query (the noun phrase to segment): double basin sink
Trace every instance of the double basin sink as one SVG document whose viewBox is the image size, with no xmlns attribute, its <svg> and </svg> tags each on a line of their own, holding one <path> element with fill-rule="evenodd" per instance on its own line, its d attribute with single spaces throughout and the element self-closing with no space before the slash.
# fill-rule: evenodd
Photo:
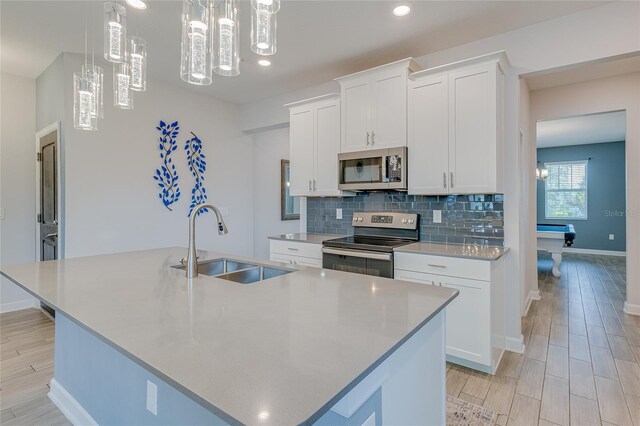
<svg viewBox="0 0 640 426">
<path fill-rule="evenodd" d="M 294 270 L 252 263 L 225 258 L 220 258 L 216 259 L 206 260 L 198 262 L 198 273 L 218 278 L 243 284 L 250 284 L 287 274 L 296 271 Z M 186 270 L 186 265 L 176 265 L 172 268 Z"/>
</svg>

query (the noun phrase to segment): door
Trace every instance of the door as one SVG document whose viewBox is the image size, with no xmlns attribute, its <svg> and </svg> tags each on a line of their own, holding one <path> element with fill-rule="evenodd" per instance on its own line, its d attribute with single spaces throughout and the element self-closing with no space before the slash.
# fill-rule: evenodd
<svg viewBox="0 0 640 426">
<path fill-rule="evenodd" d="M 372 129 L 370 127 L 370 85 L 368 80 L 358 80 L 348 84 L 344 83 L 342 89 L 342 131 L 341 152 L 347 152 L 360 151 L 370 149 L 370 133 Z"/>
<path fill-rule="evenodd" d="M 491 65 L 461 71 L 450 74 L 450 97 L 449 114 L 452 119 L 450 123 L 449 148 L 450 189 L 452 193 L 491 193 L 496 191 L 496 102 L 497 98 L 496 77 L 496 65 Z"/>
<path fill-rule="evenodd" d="M 449 172 L 448 168 L 449 158 L 449 144 L 448 75 L 442 75 L 417 81 L 410 84 L 409 94 L 408 123 L 408 153 L 409 165 L 408 194 L 436 195 L 448 193 Z"/>
<path fill-rule="evenodd" d="M 315 144 L 316 156 L 316 186 L 314 194 L 320 196 L 337 195 L 338 191 L 338 154 L 340 150 L 340 101 L 336 99 L 325 103 L 321 103 L 316 106 L 316 140 Z"/>
<path fill-rule="evenodd" d="M 38 213 L 39 233 L 39 244 L 40 260 L 44 261 L 58 259 L 58 205 L 57 182 L 58 178 L 57 173 L 57 132 L 52 132 L 40 138 L 39 142 L 38 165 L 40 172 L 40 209 Z"/>
<path fill-rule="evenodd" d="M 407 142 L 407 77 L 406 70 L 394 70 L 375 75 L 371 81 L 371 120 L 370 129 L 372 131 L 370 148 L 377 149 L 406 146 Z"/>
<path fill-rule="evenodd" d="M 290 192 L 292 196 L 303 196 L 310 195 L 312 191 L 312 182 L 314 175 L 314 109 L 312 105 L 307 105 L 291 111 L 290 122 Z"/>
</svg>

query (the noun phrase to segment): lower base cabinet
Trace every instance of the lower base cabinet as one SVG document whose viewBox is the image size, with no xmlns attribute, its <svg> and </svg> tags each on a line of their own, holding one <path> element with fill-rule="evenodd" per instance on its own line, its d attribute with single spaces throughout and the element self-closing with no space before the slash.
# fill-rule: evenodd
<svg viewBox="0 0 640 426">
<path fill-rule="evenodd" d="M 315 243 L 307 243 L 294 241 L 270 240 L 270 260 L 273 261 L 287 263 L 297 265 L 322 268 L 322 245 Z"/>
<path fill-rule="evenodd" d="M 395 279 L 451 288 L 459 291 L 459 296 L 446 307 L 446 352 L 448 361 L 494 375 L 505 348 L 504 283 L 504 263 L 503 258 L 493 261 L 454 258 L 408 253 L 395 253 Z M 433 273 L 436 267 L 441 273 Z"/>
</svg>

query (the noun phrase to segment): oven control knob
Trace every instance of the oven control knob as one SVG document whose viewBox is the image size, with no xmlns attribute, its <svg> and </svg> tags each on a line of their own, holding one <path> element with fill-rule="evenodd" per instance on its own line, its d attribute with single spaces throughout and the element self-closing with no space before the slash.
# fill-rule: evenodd
<svg viewBox="0 0 640 426">
<path fill-rule="evenodd" d="M 409 221 L 405 218 L 403 218 L 402 221 L 403 224 L 407 224 L 408 222 Z"/>
<path fill-rule="evenodd" d="M 414 222 L 414 219 L 409 219 L 409 224 L 414 224 L 415 220 Z"/>
<path fill-rule="evenodd" d="M 358 217 L 358 221 L 361 222 L 363 221 L 363 217 Z"/>
<path fill-rule="evenodd" d="M 359 219 L 355 216 L 354 215 L 352 220 L 355 222 Z"/>
</svg>

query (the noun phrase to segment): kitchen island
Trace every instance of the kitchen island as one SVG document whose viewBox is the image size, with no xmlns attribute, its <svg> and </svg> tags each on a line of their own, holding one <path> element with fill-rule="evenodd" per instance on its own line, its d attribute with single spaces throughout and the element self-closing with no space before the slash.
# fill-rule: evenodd
<svg viewBox="0 0 640 426">
<path fill-rule="evenodd" d="M 55 371 L 50 397 L 75 424 L 376 424 L 445 424 L 445 355 L 444 308 L 457 294 L 456 290 L 336 271 L 301 267 L 290 273 L 248 285 L 204 275 L 187 280 L 184 270 L 173 268 L 187 251 L 177 247 L 2 267 L 2 274 L 56 310 Z M 229 257 L 221 254 L 198 251 L 200 260 Z"/>
</svg>

